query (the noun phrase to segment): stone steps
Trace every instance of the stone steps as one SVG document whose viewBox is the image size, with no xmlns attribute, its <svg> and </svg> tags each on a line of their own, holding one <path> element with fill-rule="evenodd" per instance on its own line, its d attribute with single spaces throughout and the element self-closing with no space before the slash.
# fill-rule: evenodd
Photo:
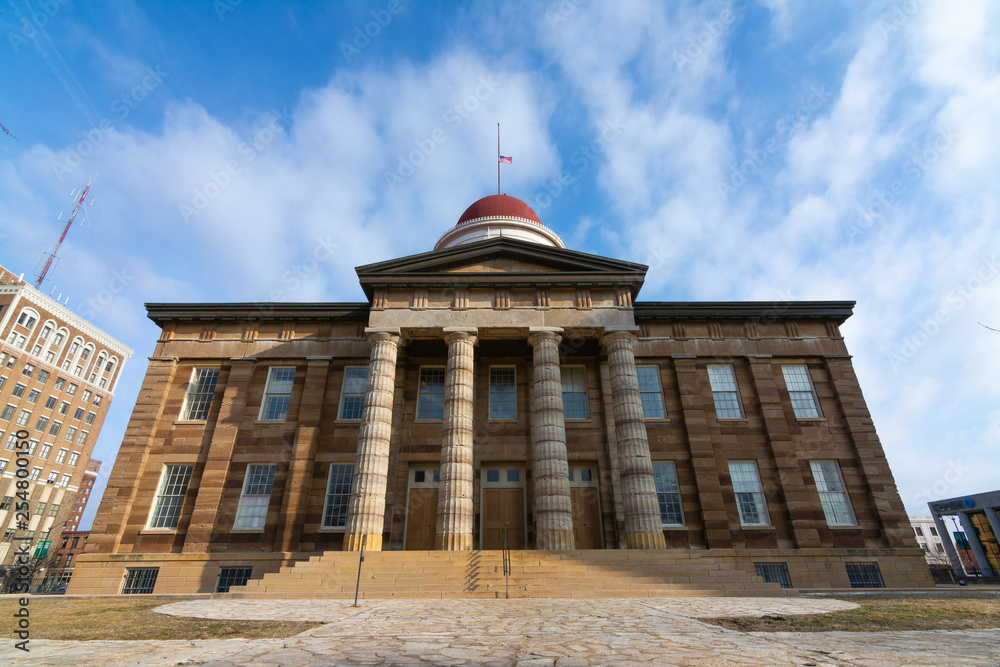
<svg viewBox="0 0 1000 667">
<path fill-rule="evenodd" d="M 579 550 L 551 552 L 537 551 L 511 551 L 511 576 L 504 582 L 501 551 L 449 551 L 367 552 L 361 571 L 359 598 L 513 597 L 649 597 L 734 594 L 779 595 L 789 594 L 776 584 L 765 583 L 737 559 L 696 552 L 665 550 Z M 253 598 L 353 598 L 358 580 L 358 552 L 326 552 L 272 573 L 212 597 L 224 599 Z"/>
</svg>

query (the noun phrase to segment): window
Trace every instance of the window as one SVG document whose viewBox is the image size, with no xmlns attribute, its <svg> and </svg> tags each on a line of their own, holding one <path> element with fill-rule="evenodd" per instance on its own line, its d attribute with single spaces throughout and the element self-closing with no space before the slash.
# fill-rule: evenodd
<svg viewBox="0 0 1000 667">
<path fill-rule="evenodd" d="M 362 418 L 364 397 L 367 387 L 367 367 L 345 367 L 341 393 L 339 419 L 348 420 L 358 420 Z"/>
<path fill-rule="evenodd" d="M 933 527 L 929 527 L 930 534 L 933 536 L 937 537 L 938 535 L 936 528 L 936 527 L 931 526 Z"/>
<path fill-rule="evenodd" d="M 11 369 L 14 365 L 17 359 L 17 357 L 10 356 L 12 357 L 8 357 L 6 364 L 6 368 Z"/>
<path fill-rule="evenodd" d="M 14 500 L 13 496 L 5 496 L 0 504 L 0 511 L 4 511 L 9 510 L 12 506 Z"/>
<path fill-rule="evenodd" d="M 79 342 L 75 341 L 71 344 L 71 345 L 68 352 L 69 355 L 75 355 L 77 351 L 79 348 Z"/>
<path fill-rule="evenodd" d="M 844 563 L 849 579 L 852 588 L 883 588 L 884 586 L 877 563 L 872 562 L 870 563 Z"/>
<path fill-rule="evenodd" d="M 149 528 L 165 528 L 176 529 L 181 509 L 186 493 L 192 470 L 192 465 L 165 465 L 154 507 L 149 523 Z"/>
<path fill-rule="evenodd" d="M 72 564 L 73 554 L 67 554 L 66 557 L 66 561 L 64 565 L 64 567 L 70 567 Z"/>
<path fill-rule="evenodd" d="M 47 502 L 37 502 L 34 514 L 39 516 L 43 515 L 47 506 Z"/>
<path fill-rule="evenodd" d="M 85 431 L 81 431 L 78 436 L 76 442 L 77 445 L 85 445 L 90 432 Z"/>
<path fill-rule="evenodd" d="M 227 593 L 234 586 L 245 586 L 252 575 L 252 567 L 223 567 L 219 569 L 216 589 L 215 593 Z"/>
<path fill-rule="evenodd" d="M 18 319 L 17 324 L 22 326 L 28 329 L 31 329 L 36 321 L 36 317 L 32 316 L 30 312 L 25 311 L 20 314 Z"/>
<path fill-rule="evenodd" d="M 677 526 L 684 525 L 684 521 L 678 481 L 674 462 L 653 462 L 654 476 L 662 525 Z"/>
<path fill-rule="evenodd" d="M 708 365 L 707 369 L 718 419 L 744 418 L 738 387 L 732 365 Z"/>
<path fill-rule="evenodd" d="M 48 456 L 51 450 L 52 445 L 47 443 L 42 446 L 39 454 L 39 458 L 43 460 L 47 459 Z"/>
<path fill-rule="evenodd" d="M 59 410 L 59 414 L 63 415 L 67 414 L 69 406 L 69 402 L 63 401 L 60 406 Z"/>
<path fill-rule="evenodd" d="M 55 464 L 62 464 L 65 460 L 68 453 L 68 449 L 61 448 L 58 453 L 55 459 Z"/>
<path fill-rule="evenodd" d="M 269 369 L 265 390 L 264 397 L 259 416 L 260 420 L 286 420 L 295 374 L 295 368 L 287 367 L 273 367 Z"/>
<path fill-rule="evenodd" d="M 202 421 L 206 420 L 219 374 L 219 368 L 202 368 L 193 368 L 191 379 L 189 383 L 182 413 L 182 420 Z M 95 406 L 99 401 L 99 395 L 95 399 Z"/>
<path fill-rule="evenodd" d="M 61 391 L 65 383 L 65 379 L 61 378 L 58 378 L 55 383 L 55 388 L 57 391 Z"/>
<path fill-rule="evenodd" d="M 69 485 L 71 479 L 71 475 L 69 474 L 64 474 L 61 479 L 60 484 L 61 486 L 65 487 Z"/>
<path fill-rule="evenodd" d="M 659 366 L 637 366 L 636 370 L 644 417 L 646 419 L 665 419 L 666 415 L 660 380 Z"/>
<path fill-rule="evenodd" d="M 783 365 L 782 370 L 796 418 L 802 419 L 822 417 L 807 366 L 803 365 Z"/>
<path fill-rule="evenodd" d="M 0 389 L 2 389 L 8 379 L 7 376 L 0 376 Z"/>
<path fill-rule="evenodd" d="M 42 383 L 46 382 L 50 375 L 49 371 L 44 370 L 40 370 L 38 375 L 37 380 Z"/>
<path fill-rule="evenodd" d="M 54 408 L 56 404 L 57 400 L 54 396 L 49 396 L 45 404 L 44 408 L 50 410 Z"/>
<path fill-rule="evenodd" d="M 564 419 L 585 419 L 589 417 L 587 402 L 586 374 L 584 366 L 564 366 L 560 368 L 564 414 Z"/>
<path fill-rule="evenodd" d="M 60 506 L 59 504 L 54 504 L 50 506 L 49 511 L 49 517 L 53 517 L 57 516 Z"/>
<path fill-rule="evenodd" d="M 791 583 L 786 563 L 754 563 L 755 574 L 760 577 L 767 583 L 779 583 L 782 588 L 791 588 Z"/>
<path fill-rule="evenodd" d="M 29 392 L 28 399 L 27 397 L 28 402 L 33 404 L 36 403 L 40 395 L 40 391 L 37 389 L 33 389 Z"/>
<path fill-rule="evenodd" d="M 82 408 L 76 408 L 75 410 L 73 419 L 77 420 L 81 420 L 85 412 L 86 411 Z"/>
<path fill-rule="evenodd" d="M 4 472 L 8 466 L 9 462 L 8 460 L 0 459 L 0 473 Z"/>
<path fill-rule="evenodd" d="M 27 386 L 23 384 L 18 382 L 12 390 L 12 395 L 19 398 L 22 397 Z"/>
<path fill-rule="evenodd" d="M 77 429 L 76 427 L 69 427 L 65 436 L 66 441 L 72 442 L 76 435 Z"/>
<path fill-rule="evenodd" d="M 159 568 L 138 568 L 134 569 L 127 569 L 126 576 L 122 587 L 121 594 L 151 594 L 154 590 Z"/>
<path fill-rule="evenodd" d="M 34 467 L 31 474 L 29 479 L 33 481 L 38 480 L 39 477 L 42 471 L 42 467 Z"/>
<path fill-rule="evenodd" d="M 57 436 L 61 428 L 62 423 L 57 421 L 53 421 L 50 427 L 49 431 L 49 435 Z"/>
<path fill-rule="evenodd" d="M 67 389 L 67 394 L 71 396 L 75 394 L 78 388 L 78 385 L 74 383 L 70 383 Z"/>
<path fill-rule="evenodd" d="M 85 421 L 86 424 L 89 425 L 93 424 L 94 420 L 95 420 L 96 414 L 93 412 L 88 412 Z"/>
<path fill-rule="evenodd" d="M 266 521 L 267 512 L 276 469 L 276 465 L 259 465 L 253 464 L 248 466 L 238 510 L 235 525 L 235 529 L 263 529 Z"/>
<path fill-rule="evenodd" d="M 5 449 L 10 450 L 14 450 L 17 444 L 18 440 L 16 433 L 11 433 L 8 437 L 5 447 Z"/>
<path fill-rule="evenodd" d="M 416 419 L 437 420 L 443 420 L 445 371 L 444 367 L 421 367 L 420 372 Z"/>
<path fill-rule="evenodd" d="M 81 453 L 79 452 L 73 452 L 70 457 L 68 463 L 69 466 L 76 466 L 79 460 Z"/>
<path fill-rule="evenodd" d="M 489 419 L 498 420 L 509 420 L 516 419 L 516 368 L 512 366 L 491 366 L 489 370 L 490 374 L 489 379 L 490 385 Z"/>
<path fill-rule="evenodd" d="M 36 370 L 35 366 L 27 362 L 22 370 L 22 374 L 30 379 L 33 375 L 35 370 Z"/>
<path fill-rule="evenodd" d="M 5 406 L 2 412 L 0 412 L 0 420 L 9 421 L 15 412 L 16 406 L 9 404 Z"/>
<path fill-rule="evenodd" d="M 101 404 L 102 400 L 102 396 L 100 395 L 95 395 L 93 401 L 93 405 L 98 408 Z M 218 374 L 218 370 L 216 368 L 216 379 Z M 213 385 L 213 392 L 214 390 L 214 383 Z"/>
<path fill-rule="evenodd" d="M 346 526 L 346 520 L 351 488 L 351 480 L 354 466 L 350 464 L 331 464 L 324 509 L 323 528 L 342 528 Z"/>
<path fill-rule="evenodd" d="M 17 419 L 16 424 L 20 426 L 25 426 L 30 418 L 31 414 L 29 410 L 22 410 Z"/>
<path fill-rule="evenodd" d="M 745 526 L 763 526 L 770 525 L 767 509 L 756 463 L 751 461 L 743 462 L 729 462 L 729 468 L 737 503 L 741 524 Z"/>
<path fill-rule="evenodd" d="M 810 461 L 812 474 L 817 486 L 821 502 L 828 525 L 833 526 L 855 526 L 856 522 L 839 466 L 838 461 Z M 921 534 L 919 527 L 916 534 Z"/>
<path fill-rule="evenodd" d="M 913 529 L 916 536 L 924 537 L 923 536 L 923 532 L 921 527 L 914 527 Z"/>
<path fill-rule="evenodd" d="M 89 390 L 84 390 L 82 394 L 81 399 L 85 403 L 90 401 L 92 396 L 92 392 Z"/>
</svg>

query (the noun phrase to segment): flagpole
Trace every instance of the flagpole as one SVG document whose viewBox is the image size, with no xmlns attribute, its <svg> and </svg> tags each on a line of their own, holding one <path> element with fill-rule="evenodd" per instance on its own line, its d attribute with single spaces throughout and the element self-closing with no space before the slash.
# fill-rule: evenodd
<svg viewBox="0 0 1000 667">
<path fill-rule="evenodd" d="M 500 123 L 498 123 L 498 151 L 497 158 L 498 180 L 498 195 L 502 194 L 501 193 L 500 174 L 501 167 L 500 169 Z"/>
</svg>

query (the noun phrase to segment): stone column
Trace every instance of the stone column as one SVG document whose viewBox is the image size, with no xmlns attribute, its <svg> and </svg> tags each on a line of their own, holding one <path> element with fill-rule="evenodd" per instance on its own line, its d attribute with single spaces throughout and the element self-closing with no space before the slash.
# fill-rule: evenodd
<svg viewBox="0 0 1000 667">
<path fill-rule="evenodd" d="M 344 550 L 361 550 L 362 535 L 367 536 L 365 548 L 369 550 L 381 550 L 384 521 L 389 449 L 397 353 L 401 339 L 396 331 L 367 331 L 371 347 L 367 385 L 364 403 L 344 541 Z"/>
<path fill-rule="evenodd" d="M 476 343 L 476 329 L 444 328 L 445 340 L 448 345 L 443 417 L 443 434 L 435 545 L 438 550 L 471 550 L 473 545 L 473 383 L 474 347 Z"/>
<path fill-rule="evenodd" d="M 183 553 L 208 553 L 215 530 L 228 531 L 233 529 L 235 515 L 220 515 L 219 511 L 231 465 L 233 451 L 255 366 L 255 359 L 233 359 L 225 383 L 224 393 L 202 473 L 198 479 L 195 504 L 182 550 Z"/>
<path fill-rule="evenodd" d="M 559 357 L 560 329 L 532 330 L 527 342 L 533 347 L 534 375 L 534 389 L 531 408 L 531 432 L 533 453 L 535 542 L 538 550 L 566 550 L 574 548 L 571 495 L 570 491 Z"/>
<path fill-rule="evenodd" d="M 625 511 L 625 535 L 627 547 L 635 549 L 661 549 L 666 547 L 659 510 L 652 464 L 634 358 L 635 334 L 628 331 L 613 331 L 604 334 L 601 341 L 606 348 L 611 379 L 613 411 L 620 458 L 620 472 Z"/>
</svg>

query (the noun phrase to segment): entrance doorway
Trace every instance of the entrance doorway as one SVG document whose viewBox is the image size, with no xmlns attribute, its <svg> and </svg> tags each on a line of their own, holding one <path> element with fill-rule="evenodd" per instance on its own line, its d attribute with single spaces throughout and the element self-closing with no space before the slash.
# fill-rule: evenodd
<svg viewBox="0 0 1000 667">
<path fill-rule="evenodd" d="M 412 466 L 408 473 L 408 489 L 404 549 L 409 550 L 433 550 L 435 546 L 435 536 L 440 472 L 437 466 Z"/>
<path fill-rule="evenodd" d="M 518 466 L 492 465 L 483 465 L 481 469 L 481 493 L 482 497 L 481 510 L 482 521 L 481 530 L 481 548 L 485 550 L 498 550 L 503 548 L 503 528 L 508 527 L 508 549 L 523 549 L 525 544 L 525 526 L 524 469 Z"/>
<path fill-rule="evenodd" d="M 580 549 L 603 549 L 603 537 L 596 464 L 588 463 L 574 463 L 569 466 L 569 475 L 575 548 Z"/>
</svg>

